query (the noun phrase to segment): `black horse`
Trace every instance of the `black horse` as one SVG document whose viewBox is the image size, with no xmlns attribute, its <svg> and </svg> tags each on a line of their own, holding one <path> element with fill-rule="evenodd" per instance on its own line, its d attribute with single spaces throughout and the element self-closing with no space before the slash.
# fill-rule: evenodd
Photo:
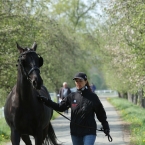
<svg viewBox="0 0 145 145">
<path fill-rule="evenodd" d="M 53 112 L 52 108 L 47 107 L 40 101 L 37 98 L 38 95 L 43 95 L 49 98 L 50 100 L 50 96 L 47 90 L 43 85 L 43 81 L 40 75 L 40 71 L 39 69 L 43 64 L 43 58 L 39 56 L 36 52 L 37 45 L 34 41 L 34 43 L 31 49 L 29 48 L 24 48 L 24 49 L 17 44 L 17 47 L 20 53 L 20 55 L 18 59 L 18 66 L 17 64 L 18 69 L 17 82 L 8 96 L 4 109 L 4 112 L 6 121 L 10 127 L 11 131 L 11 141 L 13 145 L 19 145 L 20 143 L 20 139 L 22 138 L 26 145 L 32 145 L 29 135 L 33 136 L 35 140 L 35 145 L 58 145 L 56 136 L 54 132 L 53 128 L 50 122 Z"/>
</svg>

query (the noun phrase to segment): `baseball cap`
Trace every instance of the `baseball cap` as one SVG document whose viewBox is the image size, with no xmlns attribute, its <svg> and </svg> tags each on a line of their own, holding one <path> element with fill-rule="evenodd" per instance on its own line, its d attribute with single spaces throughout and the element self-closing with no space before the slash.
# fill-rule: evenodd
<svg viewBox="0 0 145 145">
<path fill-rule="evenodd" d="M 73 80 L 77 78 L 80 79 L 87 80 L 87 75 L 85 74 L 86 73 L 81 72 L 77 73 L 74 77 Z"/>
</svg>

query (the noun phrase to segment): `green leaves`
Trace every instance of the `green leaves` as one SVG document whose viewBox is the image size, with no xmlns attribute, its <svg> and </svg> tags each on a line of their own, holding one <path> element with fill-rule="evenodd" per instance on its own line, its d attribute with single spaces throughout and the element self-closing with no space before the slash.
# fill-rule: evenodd
<svg viewBox="0 0 145 145">
<path fill-rule="evenodd" d="M 144 59 L 145 55 L 144 51 L 145 45 L 144 47 L 145 42 L 144 31 L 144 15 L 143 17 L 145 6 L 144 2 L 135 0 L 130 1 L 116 0 L 114 1 L 108 1 L 108 6 L 104 5 L 107 16 L 105 26 L 108 30 L 109 31 L 105 30 L 103 31 L 104 35 L 104 38 L 106 41 L 103 46 L 104 50 L 104 53 L 108 55 L 108 56 L 104 59 L 109 61 L 109 64 L 105 63 L 105 64 L 104 68 L 107 69 L 106 75 L 106 79 L 111 88 L 115 88 L 120 91 L 125 92 L 129 90 L 133 92 L 137 91 L 138 88 L 140 88 L 144 87 L 144 66 L 145 62 Z"/>
<path fill-rule="evenodd" d="M 84 70 L 86 64 L 83 62 L 82 58 L 85 57 L 85 49 L 79 47 L 83 47 L 82 42 L 83 38 L 79 39 L 79 34 L 71 33 L 72 28 L 66 25 L 61 25 L 58 20 L 50 19 L 48 14 L 49 12 L 46 6 L 49 4 L 49 1 L 41 1 L 36 4 L 35 1 L 30 1 L 24 0 L 15 2 L 15 0 L 3 2 L 3 6 L 2 4 L 3 11 L 0 12 L 0 17 L 1 21 L 0 26 L 0 43 L 1 41 L 0 48 L 1 46 L 0 53 L 0 63 L 2 64 L 0 67 L 0 85 L 9 92 L 16 82 L 16 77 L 17 69 L 14 65 L 17 63 L 18 53 L 16 47 L 16 41 L 23 47 L 31 47 L 31 46 L 35 40 L 38 45 L 37 51 L 44 59 L 44 65 L 41 69 L 42 74 L 41 74 L 45 81 L 45 85 L 51 90 L 57 90 L 61 86 L 62 82 L 67 81 L 70 85 L 74 85 L 71 79 L 76 72 L 79 71 Z M 81 62 L 83 65 L 79 66 Z M 69 4 L 66 8 L 70 7 Z"/>
</svg>

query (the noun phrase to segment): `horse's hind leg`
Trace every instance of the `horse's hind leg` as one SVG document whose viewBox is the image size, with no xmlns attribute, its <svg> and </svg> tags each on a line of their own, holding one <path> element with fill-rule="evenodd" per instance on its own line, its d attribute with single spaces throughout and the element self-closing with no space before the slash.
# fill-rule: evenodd
<svg viewBox="0 0 145 145">
<path fill-rule="evenodd" d="M 19 145 L 20 143 L 20 135 L 15 129 L 11 128 L 11 139 L 12 145 Z"/>
<path fill-rule="evenodd" d="M 24 141 L 26 145 L 32 145 L 29 135 L 22 135 L 21 137 L 23 141 Z"/>
</svg>

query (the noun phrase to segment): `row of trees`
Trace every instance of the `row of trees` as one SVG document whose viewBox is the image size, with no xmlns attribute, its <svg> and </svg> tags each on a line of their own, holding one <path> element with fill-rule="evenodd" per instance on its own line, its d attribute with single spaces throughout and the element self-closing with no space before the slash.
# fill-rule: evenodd
<svg viewBox="0 0 145 145">
<path fill-rule="evenodd" d="M 103 69 L 105 73 L 107 84 L 109 84 L 111 88 L 113 88 L 117 90 L 122 94 L 126 94 L 127 91 L 130 94 L 135 94 L 139 91 L 145 89 L 145 58 L 144 60 L 145 54 L 145 39 L 144 28 L 145 20 L 144 15 L 145 5 L 145 1 L 141 0 L 126 0 L 128 1 L 120 0 L 110 0 L 108 1 L 103 1 L 102 6 L 104 13 L 105 22 L 103 24 L 101 29 L 102 35 L 103 40 L 106 40 L 102 44 L 103 52 L 105 55 L 104 60 L 105 64 L 103 67 Z"/>
<path fill-rule="evenodd" d="M 145 46 L 144 24 L 145 20 L 143 16 L 145 7 L 145 2 L 142 0 L 126 0 L 128 1 L 120 0 L 94 0 L 90 1 L 76 0 L 43 0 L 39 1 L 31 0 L 13 0 L 9 1 L 1 1 L 0 4 L 0 62 L 0 89 L 1 93 L 0 97 L 5 99 L 6 95 L 10 90 L 16 81 L 16 75 L 17 71 L 15 65 L 19 54 L 16 49 L 16 42 L 25 47 L 31 47 L 34 41 L 38 44 L 38 48 L 37 52 L 44 58 L 44 65 L 41 69 L 42 74 L 41 74 L 45 84 L 49 91 L 55 91 L 57 92 L 63 81 L 67 81 L 73 88 L 73 82 L 71 79 L 76 72 L 80 71 L 84 71 L 89 75 L 90 81 L 97 85 L 98 89 L 102 89 L 108 87 L 111 89 L 117 90 L 122 93 L 128 92 L 132 94 L 138 92 L 136 91 L 144 89 L 144 44 Z"/>
<path fill-rule="evenodd" d="M 42 56 L 44 60 L 44 64 L 41 70 L 41 74 L 45 84 L 49 91 L 55 91 L 57 92 L 63 82 L 66 81 L 73 87 L 74 85 L 72 79 L 75 73 L 80 71 L 84 71 L 89 74 L 89 68 L 92 68 L 94 61 L 94 49 L 98 48 L 98 43 L 92 35 L 92 31 L 90 26 L 94 19 L 91 14 L 94 10 L 98 2 L 93 0 L 88 6 L 87 0 L 86 3 L 80 0 L 75 0 L 71 1 L 67 0 L 62 1 L 40 0 L 42 1 L 28 0 L 13 0 L 9 1 L 1 1 L 0 4 L 0 61 L 0 97 L 2 106 L 8 93 L 16 82 L 17 74 L 17 70 L 15 66 L 19 55 L 15 45 L 17 41 L 21 47 L 31 47 L 31 46 L 35 40 L 38 45 L 38 49 L 37 52 Z"/>
</svg>

